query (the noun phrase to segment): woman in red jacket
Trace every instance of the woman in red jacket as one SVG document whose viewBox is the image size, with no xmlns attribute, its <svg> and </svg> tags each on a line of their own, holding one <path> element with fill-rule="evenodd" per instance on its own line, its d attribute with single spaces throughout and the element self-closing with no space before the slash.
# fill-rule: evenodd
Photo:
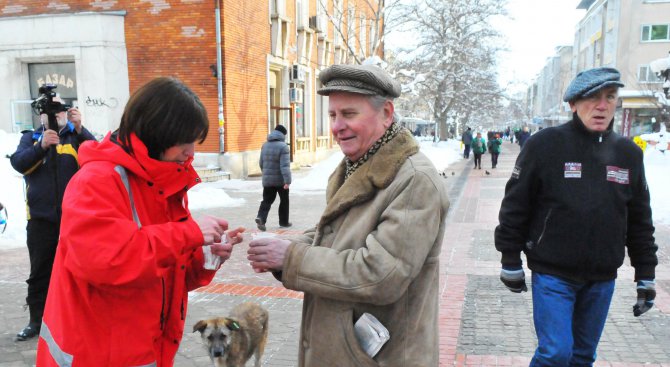
<svg viewBox="0 0 670 367">
<path fill-rule="evenodd" d="M 158 78 L 141 87 L 128 101 L 118 130 L 109 134 L 99 143 L 82 144 L 79 151 L 81 168 L 68 185 L 63 199 L 61 232 L 38 345 L 37 366 L 172 366 L 182 336 L 188 300 L 187 292 L 211 282 L 216 270 L 203 269 L 203 245 L 211 245 L 212 252 L 228 260 L 234 244 L 241 242 L 241 228 L 226 232 L 229 223 L 220 218 L 208 217 L 195 221 L 188 210 L 187 190 L 200 181 L 192 166 L 195 142 L 205 140 L 209 126 L 206 111 L 199 98 L 187 87 L 175 78 Z M 221 241 L 224 234 L 229 241 Z"/>
</svg>

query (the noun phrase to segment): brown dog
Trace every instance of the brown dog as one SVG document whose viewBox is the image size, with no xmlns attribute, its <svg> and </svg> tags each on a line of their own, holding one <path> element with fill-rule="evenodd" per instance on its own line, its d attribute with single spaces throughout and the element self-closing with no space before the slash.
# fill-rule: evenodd
<svg viewBox="0 0 670 367">
<path fill-rule="evenodd" d="M 268 324 L 269 316 L 268 312 L 256 303 L 247 302 L 234 307 L 229 316 L 198 321 L 193 328 L 193 332 L 199 331 L 203 341 L 209 352 L 210 357 L 216 367 L 244 367 L 246 362 L 251 358 L 252 354 L 256 357 L 254 367 L 261 367 L 260 361 L 266 344 L 268 332 Z"/>
</svg>

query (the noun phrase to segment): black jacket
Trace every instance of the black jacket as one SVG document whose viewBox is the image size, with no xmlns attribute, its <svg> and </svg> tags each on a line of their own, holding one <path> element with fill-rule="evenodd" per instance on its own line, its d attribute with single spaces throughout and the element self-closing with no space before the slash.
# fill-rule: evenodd
<svg viewBox="0 0 670 367">
<path fill-rule="evenodd" d="M 87 140 L 95 140 L 94 136 L 82 126 L 82 133 L 78 134 L 70 122 L 59 134 L 60 140 L 57 151 L 57 170 L 55 177 L 48 151 L 41 148 L 41 140 L 43 129 L 31 130 L 24 131 L 16 151 L 12 155 L 10 159 L 13 168 L 24 175 L 26 186 L 26 199 L 28 214 L 27 219 L 42 219 L 57 223 L 61 222 L 59 210 L 66 185 L 79 168 L 77 152 L 80 144 Z"/>
<path fill-rule="evenodd" d="M 525 252 L 530 270 L 580 281 L 602 281 L 616 278 L 617 270 L 623 263 L 626 246 L 635 272 L 635 279 L 654 279 L 657 262 L 649 194 L 644 172 L 643 153 L 633 142 L 611 131 L 611 127 L 604 133 L 590 133 L 575 115 L 573 120 L 561 126 L 543 129 L 529 139 L 517 159 L 513 173 L 506 186 L 495 235 L 495 246 L 502 254 L 502 265 L 507 266 L 521 266 L 520 251 Z"/>
</svg>

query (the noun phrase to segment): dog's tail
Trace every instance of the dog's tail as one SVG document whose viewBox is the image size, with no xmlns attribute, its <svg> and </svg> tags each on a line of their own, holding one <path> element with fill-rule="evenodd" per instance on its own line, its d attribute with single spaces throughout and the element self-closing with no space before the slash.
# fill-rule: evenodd
<svg viewBox="0 0 670 367">
<path fill-rule="evenodd" d="M 255 356 L 256 366 L 260 366 L 260 361 L 264 351 L 266 345 L 268 333 L 269 319 L 269 314 L 267 310 L 263 309 L 264 312 L 262 314 L 261 322 L 263 330 L 260 339 L 258 347 L 255 352 Z"/>
</svg>

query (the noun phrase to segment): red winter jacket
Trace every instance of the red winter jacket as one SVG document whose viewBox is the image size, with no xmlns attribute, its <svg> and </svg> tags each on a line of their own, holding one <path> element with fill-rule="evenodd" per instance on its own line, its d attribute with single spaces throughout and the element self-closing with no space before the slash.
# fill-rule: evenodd
<svg viewBox="0 0 670 367">
<path fill-rule="evenodd" d="M 131 156 L 115 142 L 115 138 L 109 134 L 102 141 L 83 144 L 79 151 L 81 168 L 68 184 L 63 202 L 61 232 L 38 345 L 37 366 L 68 366 L 79 367 L 102 366 L 172 366 L 183 332 L 189 291 L 210 283 L 216 271 L 204 270 L 201 247 L 205 239 L 188 209 L 186 191 L 200 180 L 190 163 L 163 162 L 149 158 L 146 148 L 136 136 L 131 136 L 134 152 Z M 125 167 L 139 224 L 134 219 L 131 200 L 116 166 Z"/>
</svg>

